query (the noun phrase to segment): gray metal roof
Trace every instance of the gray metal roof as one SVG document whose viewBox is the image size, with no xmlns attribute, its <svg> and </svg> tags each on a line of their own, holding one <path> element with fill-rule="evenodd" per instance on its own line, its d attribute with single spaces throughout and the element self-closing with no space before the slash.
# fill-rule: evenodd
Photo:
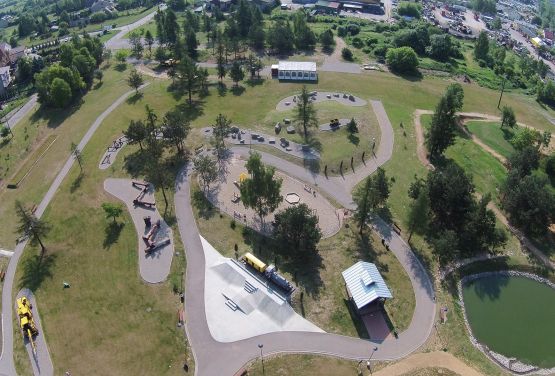
<svg viewBox="0 0 555 376">
<path fill-rule="evenodd" d="M 392 295 L 376 266 L 374 264 L 362 261 L 360 261 L 341 273 L 358 310 L 370 303 L 379 298 L 392 298 Z"/>
<path fill-rule="evenodd" d="M 279 68 L 277 69 L 284 71 L 309 71 L 316 72 L 316 63 L 314 62 L 305 62 L 283 61 L 279 61 Z"/>
</svg>

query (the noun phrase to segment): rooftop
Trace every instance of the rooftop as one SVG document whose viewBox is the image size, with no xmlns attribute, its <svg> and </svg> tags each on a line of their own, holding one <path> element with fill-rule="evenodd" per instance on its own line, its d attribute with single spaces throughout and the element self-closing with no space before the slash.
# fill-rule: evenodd
<svg viewBox="0 0 555 376">
<path fill-rule="evenodd" d="M 280 61 L 278 65 L 278 69 L 280 70 L 287 71 L 311 71 L 316 72 L 316 63 L 314 62 L 304 62 L 284 61 Z"/>
<path fill-rule="evenodd" d="M 349 268 L 342 272 L 342 274 L 348 289 L 358 309 L 360 309 L 379 298 L 392 298 L 392 295 L 376 266 L 371 263 L 360 261 Z"/>
</svg>

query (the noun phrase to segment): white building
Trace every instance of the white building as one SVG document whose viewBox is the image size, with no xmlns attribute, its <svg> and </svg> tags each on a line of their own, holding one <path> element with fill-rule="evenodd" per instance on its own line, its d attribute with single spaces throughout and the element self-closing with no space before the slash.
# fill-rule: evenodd
<svg viewBox="0 0 555 376">
<path fill-rule="evenodd" d="M 10 67 L 8 66 L 3 66 L 5 67 L 0 67 L 0 94 L 4 94 L 9 86 L 11 82 Z"/>
<path fill-rule="evenodd" d="M 318 77 L 316 66 L 316 62 L 300 62 L 284 61 L 280 61 L 279 64 L 272 66 L 272 72 L 273 76 L 277 69 L 277 78 L 280 80 L 292 80 L 313 81 L 317 81 Z"/>
</svg>

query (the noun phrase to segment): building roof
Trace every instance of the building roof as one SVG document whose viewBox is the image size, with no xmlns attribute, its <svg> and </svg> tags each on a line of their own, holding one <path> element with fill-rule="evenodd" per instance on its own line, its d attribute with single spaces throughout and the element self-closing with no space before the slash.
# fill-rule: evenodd
<svg viewBox="0 0 555 376">
<path fill-rule="evenodd" d="M 551 40 L 554 40 L 554 35 L 553 31 L 552 31 L 548 29 L 544 29 L 544 38 Z"/>
<path fill-rule="evenodd" d="M 279 61 L 278 68 L 279 70 L 288 71 L 309 71 L 316 72 L 316 63 L 314 62 L 305 62 L 283 61 Z"/>
<path fill-rule="evenodd" d="M 392 298 L 392 295 L 376 266 L 371 263 L 360 261 L 341 273 L 358 310 L 379 298 Z"/>
<path fill-rule="evenodd" d="M 316 2 L 316 4 L 317 6 L 329 8 L 338 9 L 340 5 L 338 2 L 332 2 L 324 0 L 320 0 Z"/>
</svg>

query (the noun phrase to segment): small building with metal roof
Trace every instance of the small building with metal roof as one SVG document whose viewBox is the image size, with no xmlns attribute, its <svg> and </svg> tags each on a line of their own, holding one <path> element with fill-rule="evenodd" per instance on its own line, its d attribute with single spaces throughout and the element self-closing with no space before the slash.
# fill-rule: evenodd
<svg viewBox="0 0 555 376">
<path fill-rule="evenodd" d="M 375 264 L 362 261 L 361 260 L 341 273 L 345 281 L 348 295 L 355 305 L 358 311 L 376 301 L 382 301 L 392 298 L 392 295 Z"/>
<path fill-rule="evenodd" d="M 279 80 L 291 80 L 312 81 L 316 81 L 318 78 L 316 66 L 316 62 L 305 62 L 283 61 L 279 61 L 277 68 L 277 76 Z M 274 66 L 272 66 L 272 71 L 274 71 Z"/>
</svg>

